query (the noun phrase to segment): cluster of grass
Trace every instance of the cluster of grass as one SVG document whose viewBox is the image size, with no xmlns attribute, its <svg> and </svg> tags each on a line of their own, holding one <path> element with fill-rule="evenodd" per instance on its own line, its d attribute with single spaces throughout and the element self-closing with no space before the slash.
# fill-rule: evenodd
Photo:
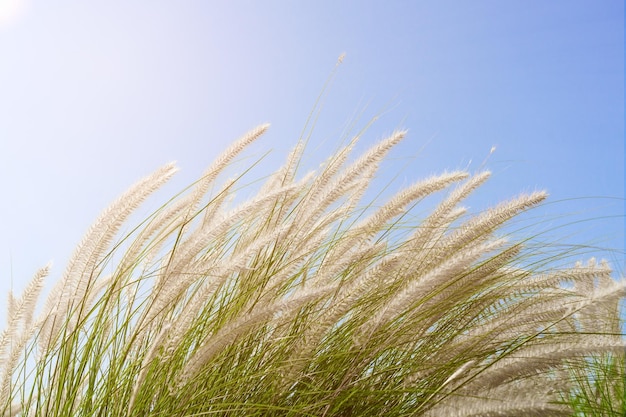
<svg viewBox="0 0 626 417">
<path fill-rule="evenodd" d="M 498 232 L 512 218 L 540 203 L 547 196 L 542 192 L 521 195 L 476 215 L 468 215 L 460 203 L 489 178 L 489 173 L 447 172 L 410 185 L 376 208 L 361 201 L 386 153 L 405 136 L 398 131 L 355 159 L 351 156 L 357 137 L 321 165 L 319 172 L 303 175 L 298 170 L 305 142 L 298 143 L 283 166 L 268 178 L 253 198 L 232 207 L 229 200 L 241 179 L 221 180 L 220 173 L 268 128 L 264 124 L 240 138 L 191 186 L 120 237 L 120 231 L 136 208 L 176 172 L 169 164 L 137 183 L 109 207 L 86 234 L 37 316 L 33 314 L 49 268 L 41 269 L 20 296 L 9 296 L 7 329 L 0 335 L 0 416 L 137 416 L 272 415 L 311 416 L 406 415 L 433 416 L 624 415 L 625 341 L 620 331 L 619 305 L 625 294 L 626 282 L 613 279 L 608 264 L 594 261 L 551 270 L 551 259 L 530 262 L 524 242 Z M 406 214 L 425 197 L 441 192 L 440 201 L 428 216 L 412 222 Z"/>
</svg>

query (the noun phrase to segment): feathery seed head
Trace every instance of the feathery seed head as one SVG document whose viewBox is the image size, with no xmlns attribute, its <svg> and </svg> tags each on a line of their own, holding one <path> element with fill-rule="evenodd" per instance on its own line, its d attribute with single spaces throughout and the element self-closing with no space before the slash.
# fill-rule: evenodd
<svg viewBox="0 0 626 417">
<path fill-rule="evenodd" d="M 177 170 L 171 163 L 136 184 L 102 213 L 78 247 L 63 276 L 51 292 L 41 317 L 33 321 L 32 313 L 49 267 L 41 269 L 20 297 L 10 295 L 8 326 L 0 335 L 0 414 L 53 415 L 172 415 L 285 413 L 315 415 L 513 415 L 570 412 L 571 407 L 554 402 L 575 391 L 571 374 L 596 388 L 614 387 L 605 397 L 617 402 L 623 397 L 624 337 L 620 334 L 618 305 L 626 295 L 626 281 L 615 282 L 607 262 L 578 264 L 573 268 L 539 272 L 523 264 L 526 248 L 512 235 L 509 242 L 494 236 L 508 221 L 546 199 L 545 191 L 523 195 L 472 216 L 459 204 L 490 177 L 488 170 L 471 176 L 464 172 L 444 173 L 406 187 L 376 209 L 357 209 L 381 162 L 406 133 L 398 130 L 348 164 L 356 138 L 328 160 L 319 173 L 295 179 L 305 143 L 300 141 L 285 163 L 262 187 L 255 197 L 230 210 L 223 204 L 233 195 L 238 179 L 215 185 L 217 178 L 236 156 L 268 129 L 263 124 L 241 137 L 212 163 L 188 194 L 169 202 L 116 245 L 112 240 L 137 206 Z M 406 212 L 423 198 L 454 184 L 458 183 L 424 220 L 412 222 Z M 606 363 L 603 376 L 588 365 L 597 360 Z M 409 233 L 393 233 L 400 228 L 409 227 Z"/>
</svg>

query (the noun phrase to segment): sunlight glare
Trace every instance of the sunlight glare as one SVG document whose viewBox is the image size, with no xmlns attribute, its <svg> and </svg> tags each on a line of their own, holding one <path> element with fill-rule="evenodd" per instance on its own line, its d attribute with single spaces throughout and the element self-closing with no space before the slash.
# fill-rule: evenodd
<svg viewBox="0 0 626 417">
<path fill-rule="evenodd" d="M 9 26 L 18 22 L 23 15 L 27 8 L 27 0 L 0 0 L 0 28 Z"/>
</svg>

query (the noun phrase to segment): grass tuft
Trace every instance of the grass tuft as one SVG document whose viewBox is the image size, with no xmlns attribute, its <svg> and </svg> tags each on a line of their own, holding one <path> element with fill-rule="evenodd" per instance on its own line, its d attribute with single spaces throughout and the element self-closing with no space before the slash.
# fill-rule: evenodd
<svg viewBox="0 0 626 417">
<path fill-rule="evenodd" d="M 7 328 L 0 334 L 0 416 L 351 416 L 364 415 L 407 416 L 626 415 L 625 342 L 618 311 L 626 292 L 626 281 L 614 279 L 608 263 L 594 261 L 553 269 L 555 254 L 537 256 L 530 241 L 503 231 L 513 218 L 545 201 L 545 192 L 521 195 L 475 215 L 467 215 L 460 204 L 489 178 L 489 173 L 446 172 L 404 188 L 378 208 L 362 200 L 384 157 L 406 134 L 398 131 L 352 161 L 355 139 L 321 165 L 318 172 L 302 176 L 297 170 L 306 144 L 300 141 L 286 161 L 249 200 L 233 206 L 228 203 L 241 179 L 220 181 L 224 169 L 269 127 L 262 124 L 231 146 L 190 189 L 176 196 L 123 235 L 118 234 L 136 208 L 176 172 L 171 163 L 142 180 L 105 210 L 83 239 L 37 317 L 33 315 L 49 266 L 39 271 L 21 296 L 9 295 Z M 435 194 L 441 198 L 430 214 L 416 221 L 410 210 Z"/>
</svg>

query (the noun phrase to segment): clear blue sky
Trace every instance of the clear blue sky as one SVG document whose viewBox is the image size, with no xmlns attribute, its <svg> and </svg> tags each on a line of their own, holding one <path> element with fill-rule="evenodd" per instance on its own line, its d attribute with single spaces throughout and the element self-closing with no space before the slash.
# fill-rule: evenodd
<svg viewBox="0 0 626 417">
<path fill-rule="evenodd" d="M 331 87 L 313 138 L 321 160 L 352 117 L 362 111 L 361 126 L 374 114 L 384 113 L 364 138 L 364 147 L 396 128 L 409 128 L 409 137 L 392 155 L 393 163 L 384 166 L 390 176 L 403 166 L 399 185 L 451 168 L 479 169 L 493 145 L 497 148 L 485 165 L 495 173 L 492 180 L 476 194 L 472 204 L 486 206 L 527 190 L 548 189 L 552 202 L 534 212 L 541 228 L 550 229 L 564 223 L 575 224 L 551 232 L 561 243 L 593 245 L 613 250 L 587 250 L 582 259 L 592 255 L 608 258 L 620 275 L 624 273 L 624 8 L 623 0 L 578 0 L 274 1 L 52 1 L 0 0 L 0 234 L 0 300 L 11 285 L 20 290 L 39 267 L 54 259 L 51 280 L 58 279 L 73 248 L 102 209 L 133 182 L 168 161 L 177 160 L 182 169 L 171 190 L 191 183 L 229 142 L 259 123 L 270 121 L 273 128 L 252 152 L 275 149 L 267 162 L 277 164 L 295 142 L 316 99 L 340 52 L 348 54 Z"/>
</svg>

